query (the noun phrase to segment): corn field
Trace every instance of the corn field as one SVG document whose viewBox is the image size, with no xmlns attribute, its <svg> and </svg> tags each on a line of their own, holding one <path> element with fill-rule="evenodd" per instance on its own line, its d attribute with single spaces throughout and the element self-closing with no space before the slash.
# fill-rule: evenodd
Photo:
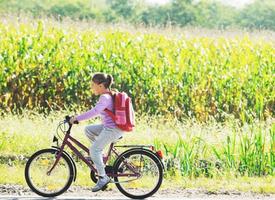
<svg viewBox="0 0 275 200">
<path fill-rule="evenodd" d="M 90 80 L 93 72 L 102 71 L 113 74 L 115 81 L 115 88 L 128 92 L 133 98 L 135 109 L 141 113 L 169 115 L 173 115 L 179 118 L 189 116 L 205 121 L 211 116 L 218 120 L 222 121 L 226 112 L 244 121 L 248 121 L 254 118 L 264 119 L 274 115 L 275 93 L 274 89 L 275 53 L 273 42 L 264 40 L 253 41 L 247 36 L 232 38 L 216 37 L 218 38 L 196 37 L 187 40 L 184 35 L 176 37 L 150 33 L 135 33 L 115 31 L 78 30 L 74 28 L 62 29 L 55 26 L 45 26 L 42 20 L 37 23 L 22 24 L 17 27 L 13 25 L 0 24 L 0 109 L 8 111 L 17 111 L 23 108 L 33 109 L 38 107 L 47 110 L 63 109 L 69 106 L 74 105 L 86 108 L 97 100 L 91 96 L 90 87 Z"/>
</svg>

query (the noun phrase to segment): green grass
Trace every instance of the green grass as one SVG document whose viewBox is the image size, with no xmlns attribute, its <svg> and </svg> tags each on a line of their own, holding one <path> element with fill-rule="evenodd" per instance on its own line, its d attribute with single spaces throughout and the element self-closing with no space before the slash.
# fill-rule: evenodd
<svg viewBox="0 0 275 200">
<path fill-rule="evenodd" d="M 269 119 L 265 121 L 256 121 L 252 124 L 247 124 L 240 126 L 237 120 L 229 116 L 225 123 L 218 123 L 214 120 L 206 123 L 201 123 L 193 119 L 186 119 L 183 123 L 171 118 L 141 116 L 137 116 L 137 129 L 132 133 L 125 133 L 121 144 L 153 144 L 164 152 L 165 157 L 164 161 L 166 169 L 164 187 L 171 187 L 171 184 L 186 188 L 203 187 L 211 191 L 226 188 L 234 190 L 262 192 L 267 193 L 271 192 L 274 187 L 274 170 L 275 166 L 274 159 L 274 119 Z M 2 159 L 0 167 L 3 174 L 0 178 L 0 184 L 8 183 L 25 184 L 23 173 L 24 166 L 22 161 L 8 161 L 8 158 L 21 155 L 26 156 L 30 156 L 36 151 L 43 148 L 49 148 L 52 143 L 52 136 L 54 135 L 57 124 L 67 114 L 74 113 L 69 111 L 57 112 L 53 112 L 49 115 L 45 116 L 34 111 L 25 110 L 23 115 L 16 115 L 6 114 L 1 117 L 0 124 L 0 150 Z M 90 123 L 101 123 L 98 119 L 83 122 L 72 128 L 72 135 L 88 146 L 89 142 L 84 135 L 84 127 Z M 89 177 L 89 171 L 87 167 L 77 163 L 79 172 L 76 185 L 80 185 L 87 186 L 91 184 Z"/>
</svg>

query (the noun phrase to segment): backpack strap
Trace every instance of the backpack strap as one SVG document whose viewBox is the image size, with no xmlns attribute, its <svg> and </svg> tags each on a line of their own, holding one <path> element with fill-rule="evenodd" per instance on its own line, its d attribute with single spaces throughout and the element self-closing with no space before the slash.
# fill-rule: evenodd
<svg viewBox="0 0 275 200">
<path fill-rule="evenodd" d="M 115 114 L 110 110 L 106 108 L 104 110 L 113 120 L 114 122 L 116 119 Z M 115 94 L 114 94 L 111 92 L 107 92 L 103 94 L 110 94 L 113 100 L 114 103 L 115 98 Z"/>
<path fill-rule="evenodd" d="M 112 121 L 116 121 L 116 118 L 113 112 L 106 108 L 103 110 L 114 120 Z"/>
<path fill-rule="evenodd" d="M 114 90 L 113 92 L 111 91 L 107 92 L 102 94 L 109 94 L 112 98 L 114 103 L 116 92 Z"/>
</svg>

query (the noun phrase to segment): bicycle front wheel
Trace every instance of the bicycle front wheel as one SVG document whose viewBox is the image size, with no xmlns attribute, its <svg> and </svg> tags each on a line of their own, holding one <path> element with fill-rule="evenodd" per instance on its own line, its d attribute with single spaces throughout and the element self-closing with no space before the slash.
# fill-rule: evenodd
<svg viewBox="0 0 275 200">
<path fill-rule="evenodd" d="M 153 195 L 160 188 L 163 178 L 163 169 L 160 161 L 154 154 L 144 150 L 140 149 L 136 149 L 134 150 L 125 152 L 121 154 L 121 155 L 115 163 L 114 168 L 114 176 L 115 174 L 114 180 L 118 189 L 126 196 L 130 198 L 139 199 L 147 198 Z"/>
<path fill-rule="evenodd" d="M 28 185 L 32 190 L 39 195 L 46 197 L 52 197 L 57 196 L 61 194 L 67 190 L 70 186 L 73 180 L 74 176 L 73 166 L 69 158 L 63 154 L 57 164 L 54 168 L 50 174 L 48 173 L 55 161 L 57 155 L 59 151 L 55 149 L 44 149 L 35 153 L 31 156 L 26 164 L 25 171 L 25 178 Z"/>
</svg>

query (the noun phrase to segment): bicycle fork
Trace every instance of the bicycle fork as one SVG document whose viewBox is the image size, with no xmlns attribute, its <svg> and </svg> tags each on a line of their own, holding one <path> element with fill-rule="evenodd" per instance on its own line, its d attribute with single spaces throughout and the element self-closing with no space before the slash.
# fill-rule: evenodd
<svg viewBox="0 0 275 200">
<path fill-rule="evenodd" d="M 59 152 L 57 153 L 59 154 L 55 154 L 56 159 L 53 165 L 50 169 L 50 170 L 46 173 L 49 177 L 51 173 L 54 168 L 55 168 L 61 157 L 65 146 L 65 142 L 64 141 L 68 141 L 67 140 L 69 136 L 70 135 L 66 134 L 65 137 Z"/>
</svg>

